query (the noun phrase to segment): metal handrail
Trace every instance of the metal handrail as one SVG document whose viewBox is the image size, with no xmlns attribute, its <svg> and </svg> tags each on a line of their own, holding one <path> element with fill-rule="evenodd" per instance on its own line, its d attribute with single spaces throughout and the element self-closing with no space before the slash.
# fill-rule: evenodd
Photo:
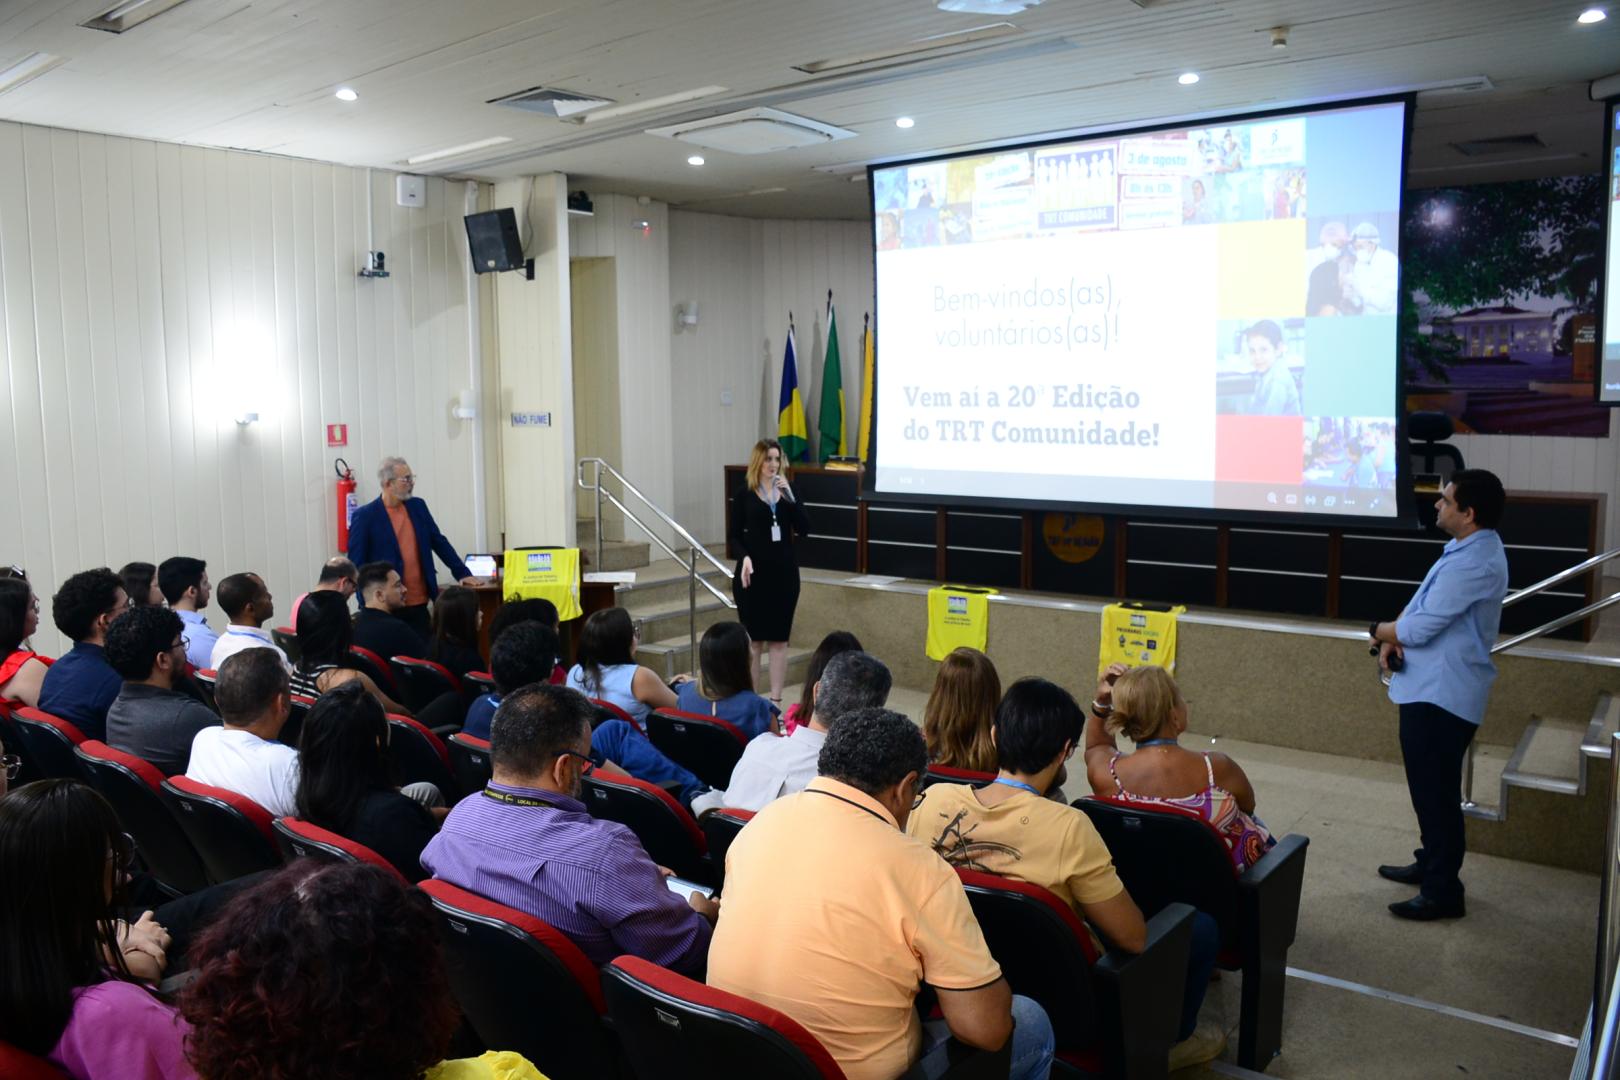
<svg viewBox="0 0 1620 1080">
<path fill-rule="evenodd" d="M 1558 617 L 1540 626 L 1499 642 L 1492 646 L 1491 653 L 1494 655 L 1548 634 L 1585 618 L 1599 611 L 1620 603 L 1620 592 L 1616 592 L 1578 610 Z"/>
<path fill-rule="evenodd" d="M 689 631 L 694 660 L 697 652 L 696 607 L 696 589 L 700 585 L 727 608 L 736 609 L 736 602 L 704 578 L 698 568 L 699 554 L 715 569 L 728 576 L 732 572 L 685 528 L 641 492 L 617 470 L 603 459 L 592 457 L 579 460 L 576 466 L 576 483 L 582 489 L 595 494 L 596 566 L 601 568 L 603 560 L 602 504 L 605 499 L 672 559 L 683 564 L 688 576 L 689 594 Z M 604 471 L 619 482 L 626 493 L 640 500 L 653 515 L 688 545 L 688 554 L 684 557 L 646 524 L 622 501 L 601 484 Z M 586 482 L 585 467 L 588 463 L 595 468 L 590 484 Z"/>
<path fill-rule="evenodd" d="M 1620 548 L 1616 548 L 1592 557 L 1505 597 L 1502 603 L 1503 607 L 1510 606 L 1533 595 L 1538 594 L 1546 589 L 1580 575 L 1615 558 L 1620 558 Z"/>
</svg>

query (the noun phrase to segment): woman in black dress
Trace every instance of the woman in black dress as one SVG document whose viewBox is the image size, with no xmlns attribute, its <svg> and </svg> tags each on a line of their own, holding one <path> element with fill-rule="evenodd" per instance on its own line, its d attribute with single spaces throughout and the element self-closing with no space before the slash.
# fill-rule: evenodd
<svg viewBox="0 0 1620 1080">
<path fill-rule="evenodd" d="M 786 651 L 800 588 L 799 572 L 793 546 L 793 533 L 807 534 L 811 525 L 802 504 L 796 499 L 783 474 L 781 445 L 774 439 L 763 439 L 754 445 L 746 475 L 746 486 L 734 493 L 729 538 L 741 555 L 733 579 L 733 593 L 742 623 L 751 637 L 751 667 L 758 685 L 759 659 L 763 648 L 768 645 L 770 661 L 770 700 L 779 706 L 786 674 Z"/>
</svg>

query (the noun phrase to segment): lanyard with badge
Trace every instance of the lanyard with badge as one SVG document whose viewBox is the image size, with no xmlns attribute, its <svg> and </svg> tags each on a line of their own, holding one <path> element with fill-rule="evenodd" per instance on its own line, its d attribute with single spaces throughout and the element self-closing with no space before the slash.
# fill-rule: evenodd
<svg viewBox="0 0 1620 1080">
<path fill-rule="evenodd" d="M 777 515 L 777 507 L 781 497 L 774 490 L 765 500 L 770 511 L 772 520 L 770 540 L 774 543 L 782 542 L 782 534 Z"/>
</svg>

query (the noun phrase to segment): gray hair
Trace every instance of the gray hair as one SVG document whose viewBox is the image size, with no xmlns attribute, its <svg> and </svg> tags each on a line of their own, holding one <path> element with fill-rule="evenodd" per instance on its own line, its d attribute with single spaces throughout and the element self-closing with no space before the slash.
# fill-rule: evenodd
<svg viewBox="0 0 1620 1080">
<path fill-rule="evenodd" d="M 891 672 L 880 660 L 863 651 L 849 651 L 838 654 L 828 661 L 815 690 L 814 718 L 830 730 L 840 717 L 856 710 L 881 707 L 885 704 L 892 686 Z"/>
<path fill-rule="evenodd" d="M 408 467 L 408 463 L 403 457 L 391 456 L 383 459 L 378 470 L 379 488 L 383 487 L 394 478 L 394 471 L 397 466 L 404 465 Z"/>
</svg>

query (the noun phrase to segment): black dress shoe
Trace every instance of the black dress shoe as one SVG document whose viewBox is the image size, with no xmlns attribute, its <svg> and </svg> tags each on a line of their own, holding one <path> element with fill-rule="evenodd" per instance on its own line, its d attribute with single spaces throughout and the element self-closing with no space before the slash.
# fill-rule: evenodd
<svg viewBox="0 0 1620 1080">
<path fill-rule="evenodd" d="M 1465 902 L 1461 898 L 1448 902 L 1437 901 L 1420 894 L 1411 900 L 1389 904 L 1389 911 L 1398 917 L 1416 921 L 1431 921 L 1448 918 L 1460 918 L 1466 915 Z"/>
<path fill-rule="evenodd" d="M 1419 863 L 1414 862 L 1403 866 L 1388 864 L 1378 866 L 1377 873 L 1381 877 L 1394 882 L 1411 885 L 1422 884 L 1423 870 Z"/>
</svg>

